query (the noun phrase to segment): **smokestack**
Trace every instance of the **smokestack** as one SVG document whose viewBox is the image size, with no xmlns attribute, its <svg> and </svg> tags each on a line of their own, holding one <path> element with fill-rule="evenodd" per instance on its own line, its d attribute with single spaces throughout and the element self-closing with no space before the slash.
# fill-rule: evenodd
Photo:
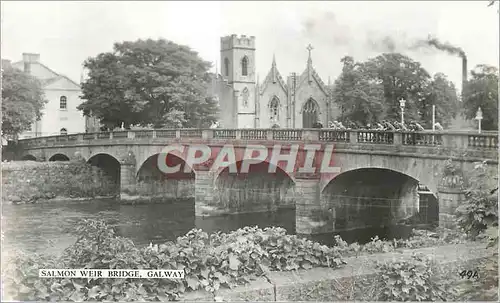
<svg viewBox="0 0 500 303">
<path fill-rule="evenodd" d="M 464 99 L 464 90 L 467 83 L 468 70 L 467 67 L 467 59 L 465 55 L 463 55 L 462 58 L 462 93 L 461 91 L 462 98 L 462 102 Z"/>
</svg>

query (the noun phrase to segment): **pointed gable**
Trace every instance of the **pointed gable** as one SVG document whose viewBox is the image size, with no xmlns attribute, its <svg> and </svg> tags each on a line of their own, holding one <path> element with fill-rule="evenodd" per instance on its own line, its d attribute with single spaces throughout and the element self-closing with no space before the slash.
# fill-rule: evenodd
<svg viewBox="0 0 500 303">
<path fill-rule="evenodd" d="M 32 62 L 30 65 L 30 74 L 38 79 L 42 81 L 55 78 L 59 76 L 59 74 L 54 71 L 43 64 L 39 62 Z M 14 63 L 11 65 L 17 69 L 24 70 L 24 63 L 23 61 L 19 61 Z"/>
<path fill-rule="evenodd" d="M 259 90 L 259 94 L 263 94 L 267 87 L 271 84 L 278 83 L 285 93 L 289 92 L 288 91 L 288 88 L 286 84 L 281 75 L 277 69 L 276 64 L 274 57 L 273 58 L 273 63 L 271 68 L 264 81 L 260 87 Z"/>
<path fill-rule="evenodd" d="M 319 75 L 316 71 L 312 66 L 308 66 L 302 73 L 299 78 L 298 84 L 297 85 L 297 89 L 299 89 L 302 85 L 306 84 L 310 81 L 315 81 L 318 86 L 324 93 L 325 95 L 329 95 L 330 91 Z"/>
<path fill-rule="evenodd" d="M 57 77 L 49 80 L 44 83 L 44 89 L 49 90 L 80 90 L 80 85 L 79 85 L 67 77 L 61 75 Z"/>
</svg>

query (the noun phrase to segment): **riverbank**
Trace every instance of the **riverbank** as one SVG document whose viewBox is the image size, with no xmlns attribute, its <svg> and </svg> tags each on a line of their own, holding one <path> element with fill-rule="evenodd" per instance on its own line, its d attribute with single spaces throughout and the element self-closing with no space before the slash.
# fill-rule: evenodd
<svg viewBox="0 0 500 303">
<path fill-rule="evenodd" d="M 409 297 L 429 301 L 442 300 L 446 301 L 496 299 L 491 296 L 491 289 L 498 280 L 498 272 L 485 269 L 484 262 L 495 264 L 494 250 L 488 250 L 485 242 L 465 242 L 448 232 L 438 234 L 419 230 L 412 239 L 403 241 L 381 241 L 376 239 L 364 245 L 354 244 L 347 245 L 341 238 L 336 237 L 337 246 L 329 247 L 291 235 L 279 228 L 260 229 L 256 227 L 247 227 L 225 234 L 209 234 L 193 229 L 175 241 L 146 247 L 138 247 L 129 239 L 116 236 L 110 226 L 101 221 L 86 220 L 75 225 L 79 237 L 76 242 L 65 249 L 64 255 L 56 257 L 25 254 L 19 249 L 5 264 L 10 278 L 6 280 L 7 299 L 38 301 L 54 300 L 73 301 L 97 300 L 116 301 L 164 301 L 169 300 L 204 301 L 311 301 L 384 300 L 385 291 L 400 301 Z M 89 268 L 172 268 L 185 269 L 185 278 L 178 281 L 161 279 L 123 280 L 119 283 L 108 279 L 100 280 L 98 284 L 86 279 L 38 279 L 38 268 Z M 479 290 L 488 292 L 488 296 L 479 295 L 464 297 L 464 288 L 454 291 L 465 279 L 459 275 L 463 271 L 478 272 Z"/>
<path fill-rule="evenodd" d="M 413 254 L 423 254 L 437 262 L 443 276 L 447 276 L 454 282 L 459 283 L 461 278 L 458 274 L 464 270 L 478 271 L 478 265 L 493 257 L 493 251 L 486 249 L 486 244 L 473 242 L 470 243 L 413 249 L 400 249 L 393 252 L 373 254 L 356 257 L 349 257 L 344 260 L 347 264 L 340 268 L 317 268 L 287 272 L 270 272 L 264 277 L 260 277 L 246 285 L 236 287 L 232 289 L 224 289 L 211 293 L 201 290 L 188 293 L 183 297 L 184 301 L 315 301 L 337 301 L 374 300 L 373 292 L 377 290 L 372 288 L 381 271 L 377 268 L 377 263 L 387 263 L 393 260 L 410 260 Z"/>
<path fill-rule="evenodd" d="M 21 162 L 12 162 L 2 163 L 2 199 L 4 203 L 19 204 L 25 204 L 52 201 L 86 201 L 99 198 L 108 198 L 116 196 L 117 186 L 113 180 L 102 170 L 87 163 L 78 161 L 50 162 L 19 161 Z"/>
</svg>

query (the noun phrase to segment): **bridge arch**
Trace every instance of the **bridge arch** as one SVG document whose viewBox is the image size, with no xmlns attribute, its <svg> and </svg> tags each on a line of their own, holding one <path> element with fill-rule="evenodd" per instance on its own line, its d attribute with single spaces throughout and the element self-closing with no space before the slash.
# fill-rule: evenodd
<svg viewBox="0 0 500 303">
<path fill-rule="evenodd" d="M 242 160 L 232 163 L 238 171 L 235 173 L 230 170 L 230 166 L 218 169 L 214 174 L 215 200 L 226 208 L 236 213 L 268 211 L 273 211 L 283 208 L 295 209 L 295 178 L 277 165 L 275 173 L 269 173 L 269 167 L 274 165 L 267 161 L 264 161 L 257 164 L 250 164 L 248 172 L 241 172 Z"/>
<path fill-rule="evenodd" d="M 345 171 L 331 178 L 329 182 L 322 188 L 322 201 L 327 205 L 333 213 L 336 230 L 353 229 L 371 227 L 375 228 L 400 224 L 438 224 L 439 208 L 436 192 L 422 191 L 422 182 L 412 176 L 390 169 L 369 167 Z"/>
<path fill-rule="evenodd" d="M 24 155 L 21 159 L 23 161 L 37 161 L 37 158 L 34 156 L 30 154 L 26 154 L 28 155 Z"/>
<path fill-rule="evenodd" d="M 150 196 L 160 198 L 182 199 L 187 198 L 193 198 L 195 190 L 195 172 L 193 168 L 187 164 L 183 156 L 183 155 L 170 153 L 167 155 L 166 162 L 169 167 L 174 167 L 179 165 L 179 171 L 174 173 L 166 173 L 161 170 L 158 165 L 158 158 L 162 153 L 156 153 L 145 159 L 137 169 L 136 178 L 137 182 L 136 187 L 139 193 Z M 184 172 L 186 168 L 188 172 Z"/>
<path fill-rule="evenodd" d="M 71 159 L 68 156 L 62 153 L 57 153 L 53 155 L 47 160 L 50 161 L 68 161 Z"/>
<path fill-rule="evenodd" d="M 120 161 L 114 156 L 110 154 L 106 153 L 97 153 L 90 156 L 86 162 L 87 163 L 100 169 L 103 173 L 116 187 L 116 191 L 119 191 L 120 187 L 120 183 L 121 167 Z"/>
<path fill-rule="evenodd" d="M 403 174 L 421 182 L 425 180 L 425 184 L 432 193 L 438 193 L 438 185 L 442 177 L 445 160 L 432 158 L 431 157 L 425 158 L 416 156 L 408 157 L 404 156 L 370 153 L 366 153 L 363 151 L 352 153 L 337 150 L 333 157 L 336 164 L 341 170 L 341 174 L 353 170 L 370 168 L 385 169 Z M 325 188 L 330 181 L 338 176 L 338 175 L 331 175 L 326 178 L 322 178 L 321 183 L 321 192 Z M 465 162 L 461 165 L 467 165 Z"/>
</svg>

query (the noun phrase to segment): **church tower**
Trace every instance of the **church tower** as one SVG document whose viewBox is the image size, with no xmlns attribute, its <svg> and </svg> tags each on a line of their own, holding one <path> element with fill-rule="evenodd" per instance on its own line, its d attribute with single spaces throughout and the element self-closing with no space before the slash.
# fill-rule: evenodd
<svg viewBox="0 0 500 303">
<path fill-rule="evenodd" d="M 234 34 L 221 38 L 221 68 L 222 76 L 233 89 L 233 106 L 229 107 L 232 111 L 233 123 L 232 127 L 239 128 L 255 128 L 256 104 L 255 59 L 255 36 L 248 37 L 244 35 L 238 36 Z"/>
</svg>

